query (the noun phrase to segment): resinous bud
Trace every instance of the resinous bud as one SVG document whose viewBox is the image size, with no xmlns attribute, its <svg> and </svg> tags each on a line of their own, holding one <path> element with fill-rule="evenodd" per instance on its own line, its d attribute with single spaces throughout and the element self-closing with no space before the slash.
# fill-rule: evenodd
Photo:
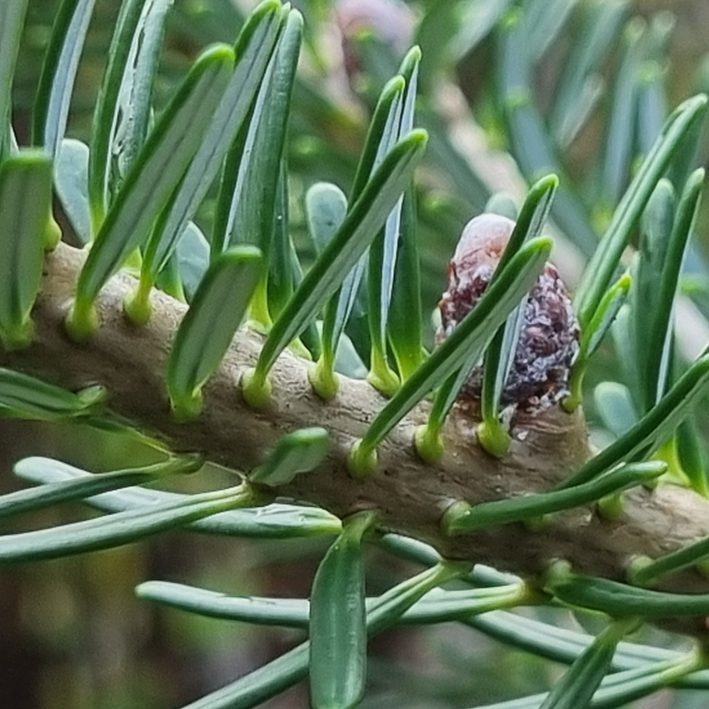
<svg viewBox="0 0 709 709">
<path fill-rule="evenodd" d="M 578 352 L 580 331 L 568 292 L 555 266 L 548 261 L 526 300 L 523 323 L 512 364 L 503 388 L 502 403 L 524 411 L 537 412 L 557 403 L 568 394 L 569 370 Z M 451 332 L 476 305 L 487 288 L 515 226 L 514 221 L 499 215 L 486 213 L 473 218 L 464 228 L 448 269 L 448 286 L 439 303 L 441 323 L 436 334 L 439 343 L 446 339 Z M 461 391 L 459 400 L 478 401 L 481 395 L 482 379 L 482 366 L 477 366 Z"/>
</svg>

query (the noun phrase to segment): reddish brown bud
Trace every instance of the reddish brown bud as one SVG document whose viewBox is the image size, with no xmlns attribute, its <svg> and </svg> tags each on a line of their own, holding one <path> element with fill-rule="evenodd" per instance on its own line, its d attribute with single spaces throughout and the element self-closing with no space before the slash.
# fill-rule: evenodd
<svg viewBox="0 0 709 709">
<path fill-rule="evenodd" d="M 524 320 L 513 362 L 503 390 L 502 402 L 528 412 L 540 411 L 556 403 L 568 393 L 568 373 L 578 351 L 580 331 L 567 290 L 555 266 L 548 262 L 530 293 L 525 307 Z M 437 342 L 443 341 L 479 300 L 483 294 L 497 265 L 514 227 L 514 221 L 492 214 L 483 214 L 470 221 L 464 229 L 448 270 L 449 284 L 439 303 L 441 326 L 437 333 Z M 479 365 L 473 372 L 458 397 L 462 400 L 480 400 L 482 369 Z"/>
</svg>

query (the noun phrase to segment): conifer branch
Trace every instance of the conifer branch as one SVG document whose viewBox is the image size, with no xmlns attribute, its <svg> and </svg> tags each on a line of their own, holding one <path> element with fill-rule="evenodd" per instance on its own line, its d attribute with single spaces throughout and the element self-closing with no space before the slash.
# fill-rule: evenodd
<svg viewBox="0 0 709 709">
<path fill-rule="evenodd" d="M 637 555 L 656 557 L 709 536 L 709 501 L 688 489 L 662 483 L 654 491 L 639 487 L 627 493 L 620 518 L 609 522 L 587 507 L 555 515 L 536 532 L 518 523 L 494 527 L 472 534 L 450 537 L 441 532 L 440 516 L 454 501 L 482 502 L 549 490 L 591 457 L 584 420 L 579 412 L 567 414 L 558 407 L 516 422 L 510 452 L 499 460 L 488 455 L 472 440 L 476 422 L 471 411 L 455 410 L 444 428 L 445 452 L 439 464 L 424 464 L 416 455 L 412 444 L 415 428 L 425 420 L 427 403 L 417 408 L 396 427 L 380 447 L 378 472 L 364 481 L 349 476 L 345 461 L 347 452 L 386 400 L 366 382 L 343 378 L 337 397 L 325 403 L 313 392 L 306 373 L 312 364 L 286 350 L 272 371 L 273 397 L 267 409 L 253 410 L 242 400 L 237 384 L 242 373 L 255 362 L 263 341 L 261 334 L 240 330 L 219 369 L 204 388 L 204 409 L 196 421 L 179 424 L 171 415 L 165 384 L 165 367 L 173 336 L 187 307 L 161 292 L 152 291 L 153 316 L 147 326 L 136 328 L 125 319 L 122 303 L 135 287 L 135 279 L 123 271 L 111 279 L 97 301 L 101 327 L 86 344 L 75 344 L 65 334 L 64 323 L 84 254 L 62 243 L 46 258 L 41 292 L 33 312 L 34 338 L 28 349 L 0 354 L 2 364 L 74 390 L 98 383 L 108 388 L 110 410 L 165 442 L 174 451 L 199 453 L 212 461 L 241 471 L 260 464 L 280 436 L 300 427 L 327 423 L 334 443 L 326 460 L 317 470 L 279 489 L 279 495 L 322 506 L 341 517 L 365 509 L 379 509 L 379 527 L 429 542 L 448 558 L 493 564 L 498 568 L 524 575 L 544 572 L 551 559 L 565 559 L 579 572 L 623 581 L 628 562 Z M 690 569 L 672 576 L 660 588 L 695 592 L 709 590 L 709 581 Z"/>
</svg>

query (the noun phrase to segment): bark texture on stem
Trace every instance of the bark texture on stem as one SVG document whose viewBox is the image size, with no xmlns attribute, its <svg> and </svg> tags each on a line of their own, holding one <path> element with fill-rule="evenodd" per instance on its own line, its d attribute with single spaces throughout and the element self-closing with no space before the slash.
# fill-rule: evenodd
<svg viewBox="0 0 709 709">
<path fill-rule="evenodd" d="M 164 384 L 165 365 L 172 337 L 187 307 L 159 291 L 152 294 L 153 315 L 147 326 L 137 329 L 123 319 L 122 304 L 137 282 L 124 272 L 111 280 L 97 302 L 102 326 L 88 344 L 76 345 L 65 336 L 63 323 L 84 253 L 62 244 L 46 260 L 42 291 L 34 310 L 35 336 L 32 346 L 20 352 L 0 353 L 1 363 L 72 389 L 99 382 L 109 388 L 111 409 L 169 444 L 174 451 L 198 451 L 213 461 L 243 471 L 259 463 L 280 435 L 301 427 L 321 424 L 331 432 L 333 446 L 325 464 L 311 474 L 300 476 L 281 492 L 286 497 L 317 504 L 341 516 L 369 507 L 381 510 L 381 527 L 427 541 L 448 557 L 472 560 L 521 574 L 538 573 L 553 559 L 568 559 L 578 571 L 623 580 L 625 563 L 636 553 L 655 557 L 709 535 L 709 502 L 691 491 L 665 484 L 654 490 L 636 489 L 627 494 L 623 517 L 614 523 L 600 519 L 590 507 L 556 516 L 542 531 L 531 532 L 522 524 L 512 524 L 460 537 L 446 538 L 439 530 L 440 515 L 449 504 L 461 498 L 473 503 L 548 489 L 590 457 L 582 414 L 568 415 L 557 407 L 542 415 L 516 423 L 511 450 L 502 460 L 491 459 L 472 438 L 475 422 L 472 412 L 454 409 L 445 428 L 445 454 L 440 464 L 424 464 L 414 453 L 412 443 L 415 427 L 425 420 L 426 403 L 404 418 L 379 449 L 379 472 L 363 482 L 349 477 L 345 464 L 345 454 L 385 401 L 368 383 L 342 378 L 339 395 L 326 404 L 313 393 L 306 374 L 311 363 L 285 351 L 272 372 L 273 400 L 266 410 L 254 411 L 241 400 L 237 383 L 243 371 L 254 364 L 263 338 L 254 332 L 240 331 L 220 368 L 204 390 L 204 411 L 196 422 L 178 425 L 171 417 Z M 688 592 L 709 590 L 709 581 L 692 570 L 675 576 L 662 587 Z"/>
</svg>

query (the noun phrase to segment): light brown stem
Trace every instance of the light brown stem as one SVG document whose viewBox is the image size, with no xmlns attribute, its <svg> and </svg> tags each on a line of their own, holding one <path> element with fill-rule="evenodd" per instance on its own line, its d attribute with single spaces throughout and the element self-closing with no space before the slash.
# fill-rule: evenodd
<svg viewBox="0 0 709 709">
<path fill-rule="evenodd" d="M 469 412 L 454 409 L 444 431 L 445 455 L 439 464 L 424 464 L 412 450 L 414 429 L 425 420 L 427 404 L 420 405 L 399 424 L 379 449 L 379 471 L 366 481 L 354 480 L 346 471 L 345 454 L 385 401 L 368 383 L 343 378 L 337 397 L 325 403 L 313 393 L 306 374 L 310 363 L 287 351 L 281 356 L 272 373 L 273 399 L 267 410 L 253 411 L 242 401 L 237 385 L 242 372 L 254 363 L 263 339 L 256 333 L 240 330 L 222 365 L 204 390 L 204 411 L 196 422 L 178 425 L 171 417 L 164 385 L 165 364 L 172 337 L 186 307 L 157 290 L 152 295 L 153 316 L 145 327 L 130 326 L 121 311 L 125 297 L 135 288 L 136 280 L 123 273 L 112 279 L 99 297 L 100 329 L 88 344 L 76 345 L 65 336 L 63 321 L 83 258 L 82 252 L 62 244 L 47 258 L 41 295 L 33 312 L 36 340 L 28 349 L 0 354 L 2 363 L 73 389 L 99 382 L 109 388 L 111 409 L 167 442 L 173 450 L 200 452 L 212 461 L 243 471 L 258 463 L 281 434 L 306 426 L 323 425 L 332 433 L 333 447 L 325 464 L 281 491 L 283 495 L 322 506 L 340 516 L 368 508 L 380 509 L 382 527 L 429 542 L 447 557 L 471 560 L 521 574 L 542 572 L 552 559 L 566 559 L 579 571 L 622 580 L 627 559 L 640 553 L 652 557 L 709 536 L 709 502 L 692 491 L 669 485 L 629 492 L 621 519 L 609 523 L 587 507 L 556 516 L 539 532 L 517 523 L 461 537 L 446 538 L 439 529 L 440 514 L 453 501 L 464 499 L 473 503 L 548 489 L 590 457 L 585 425 L 581 413 L 568 414 L 557 408 L 535 418 L 516 421 L 510 453 L 500 460 L 490 457 L 472 439 L 475 422 Z M 688 571 L 673 577 L 664 587 L 691 592 L 709 589 L 709 581 L 696 572 Z"/>
</svg>

